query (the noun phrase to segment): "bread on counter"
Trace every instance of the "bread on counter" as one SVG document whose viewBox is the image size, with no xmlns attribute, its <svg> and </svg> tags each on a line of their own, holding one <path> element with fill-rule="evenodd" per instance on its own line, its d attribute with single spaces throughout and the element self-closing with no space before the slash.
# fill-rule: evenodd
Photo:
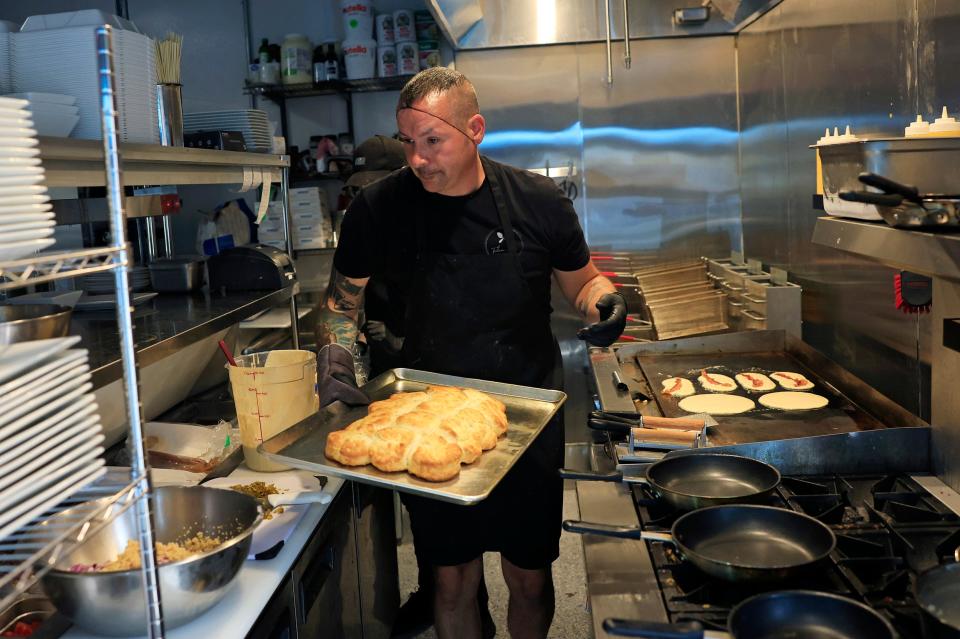
<svg viewBox="0 0 960 639">
<path fill-rule="evenodd" d="M 461 464 L 474 463 L 484 451 L 494 448 L 507 429 L 506 408 L 503 403 L 477 390 L 451 387 L 431 387 L 424 391 L 394 394 L 388 399 L 371 403 L 367 416 L 350 424 L 344 429 L 330 433 L 327 438 L 325 452 L 328 458 L 348 466 L 372 465 L 381 471 L 390 472 L 406 471 L 415 476 L 431 481 L 443 481 L 457 477 Z"/>
</svg>

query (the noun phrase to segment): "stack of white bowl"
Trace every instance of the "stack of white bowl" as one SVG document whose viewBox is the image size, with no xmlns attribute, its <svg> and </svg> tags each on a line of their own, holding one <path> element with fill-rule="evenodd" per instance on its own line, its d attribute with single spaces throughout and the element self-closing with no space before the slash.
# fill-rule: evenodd
<svg viewBox="0 0 960 639">
<path fill-rule="evenodd" d="M 0 393 L 4 398 L 6 408 L 0 415 L 0 541 L 105 474 L 102 448 L 104 437 L 92 388 L 87 350 L 69 348 L 79 343 L 80 337 L 71 337 L 30 341 L 6 345 L 0 353 Z"/>
<path fill-rule="evenodd" d="M 10 34 L 9 53 L 12 91 L 74 95 L 79 112 L 79 121 L 71 137 L 98 140 L 101 136 L 99 101 L 99 78 L 94 30 L 97 24 L 103 24 L 101 15 L 75 16 L 69 20 L 52 20 L 58 15 L 29 17 L 19 33 Z M 114 26 L 113 36 L 115 81 L 115 98 L 119 116 L 119 134 L 121 141 L 159 143 L 156 97 L 156 61 L 154 40 L 137 32 L 130 22 Z M 89 12 L 73 12 L 81 15 Z"/>
<path fill-rule="evenodd" d="M 38 135 L 44 136 L 67 137 L 73 131 L 80 119 L 75 97 L 70 95 L 32 92 L 10 94 L 6 97 L 23 99 L 29 102 L 28 108 L 30 112 Z"/>
<path fill-rule="evenodd" d="M 40 161 L 36 134 L 30 114 L 27 101 L 0 97 L 0 261 L 12 260 L 26 256 L 54 244 L 53 236 L 55 221 L 44 180 L 44 175 Z"/>
</svg>

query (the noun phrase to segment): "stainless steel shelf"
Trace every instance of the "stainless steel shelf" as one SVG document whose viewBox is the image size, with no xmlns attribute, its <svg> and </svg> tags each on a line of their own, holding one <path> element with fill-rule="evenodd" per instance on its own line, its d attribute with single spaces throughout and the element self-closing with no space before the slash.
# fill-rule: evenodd
<svg viewBox="0 0 960 639">
<path fill-rule="evenodd" d="M 299 292 L 299 282 L 279 290 L 228 293 L 222 296 L 217 294 L 162 294 L 134 311 L 132 320 L 136 342 L 135 348 L 138 366 L 146 367 L 243 320 L 262 310 L 271 308 L 289 300 Z M 71 323 L 71 334 L 81 336 L 82 342 L 88 350 L 92 382 L 95 388 L 100 388 L 120 378 L 122 373 L 122 357 L 116 338 L 117 326 L 112 320 L 113 311 L 74 313 Z"/>
<path fill-rule="evenodd" d="M 253 171 L 260 171 L 273 182 L 280 183 L 282 169 L 289 166 L 289 156 L 281 155 L 252 153 L 128 143 L 119 145 L 124 182 L 131 185 L 182 185 L 243 183 L 245 175 Z M 41 137 L 39 149 L 48 187 L 76 187 L 105 186 L 103 145 L 99 140 Z"/>
<path fill-rule="evenodd" d="M 12 603 L 17 596 L 35 583 L 54 566 L 57 560 L 123 513 L 136 501 L 138 487 L 146 488 L 144 475 L 132 478 L 128 472 L 113 471 L 105 472 L 101 468 L 99 474 L 90 479 L 96 482 L 65 500 L 56 507 L 36 518 L 0 542 L 0 611 Z M 71 510 L 67 525 L 57 527 L 42 525 L 50 518 L 67 510 Z"/>
<path fill-rule="evenodd" d="M 0 291 L 11 289 L 110 270 L 119 264 L 120 249 L 109 247 L 99 247 L 74 251 L 64 252 L 41 253 L 35 256 L 12 261 L 0 262 L 0 278 L 8 281 L 0 281 Z"/>
<path fill-rule="evenodd" d="M 827 216 L 818 218 L 812 238 L 813 243 L 870 258 L 889 266 L 931 276 L 955 280 L 960 280 L 960 233 L 937 233 L 893 228 L 881 222 L 863 222 Z"/>
<path fill-rule="evenodd" d="M 413 75 L 406 75 L 383 78 L 377 78 L 327 81 L 319 84 L 295 85 L 286 86 L 282 85 L 247 85 L 244 90 L 245 94 L 261 95 L 272 100 L 291 98 L 327 95 L 400 90 Z"/>
</svg>

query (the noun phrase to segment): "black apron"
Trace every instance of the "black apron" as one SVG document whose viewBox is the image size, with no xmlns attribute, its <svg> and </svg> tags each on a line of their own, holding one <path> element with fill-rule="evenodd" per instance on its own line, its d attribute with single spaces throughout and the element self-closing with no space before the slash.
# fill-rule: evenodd
<svg viewBox="0 0 960 639">
<path fill-rule="evenodd" d="M 559 390 L 562 379 L 559 349 L 551 331 L 549 304 L 536 300 L 523 273 L 520 252 L 498 174 L 500 169 L 481 159 L 508 250 L 503 253 L 471 255 L 442 254 L 429 250 L 423 216 L 417 213 L 417 257 L 408 297 L 402 358 L 406 367 L 440 373 Z M 562 413 L 556 416 L 486 500 L 475 506 L 462 506 L 401 494 L 410 512 L 418 556 L 435 565 L 453 565 L 473 559 L 483 551 L 497 551 L 522 568 L 539 568 L 549 564 L 557 555 L 562 505 L 562 483 L 556 470 L 562 466 L 564 453 Z M 517 531 L 517 524 L 522 522 L 526 532 Z"/>
<path fill-rule="evenodd" d="M 427 245 L 425 222 L 422 215 L 416 215 L 417 247 L 417 263 L 407 304 L 406 334 L 402 357 L 407 367 L 440 373 L 531 386 L 551 386 L 557 346 L 550 328 L 549 305 L 538 304 L 523 273 L 519 247 L 501 186 L 493 168 L 484 160 L 483 165 L 503 233 L 507 252 L 494 254 L 455 255 L 432 252 Z"/>
</svg>

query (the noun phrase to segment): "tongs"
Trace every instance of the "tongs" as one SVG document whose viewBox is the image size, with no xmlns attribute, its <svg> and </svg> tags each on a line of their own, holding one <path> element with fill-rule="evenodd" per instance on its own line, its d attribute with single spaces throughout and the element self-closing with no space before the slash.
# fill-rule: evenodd
<svg viewBox="0 0 960 639">
<path fill-rule="evenodd" d="M 590 428 L 628 436 L 628 445 L 631 450 L 642 448 L 696 448 L 706 444 L 707 427 L 716 424 L 715 420 L 707 415 L 697 417 L 675 418 L 652 416 L 638 416 L 636 419 L 597 411 L 592 411 L 587 423 Z"/>
<path fill-rule="evenodd" d="M 840 199 L 847 201 L 875 205 L 881 216 L 889 225 L 897 227 L 938 226 L 960 224 L 960 200 L 958 196 L 938 195 L 921 196 L 917 187 L 900 183 L 888 178 L 873 173 L 865 172 L 858 175 L 860 183 L 884 191 L 880 193 L 861 191 L 843 191 L 838 194 Z"/>
</svg>

